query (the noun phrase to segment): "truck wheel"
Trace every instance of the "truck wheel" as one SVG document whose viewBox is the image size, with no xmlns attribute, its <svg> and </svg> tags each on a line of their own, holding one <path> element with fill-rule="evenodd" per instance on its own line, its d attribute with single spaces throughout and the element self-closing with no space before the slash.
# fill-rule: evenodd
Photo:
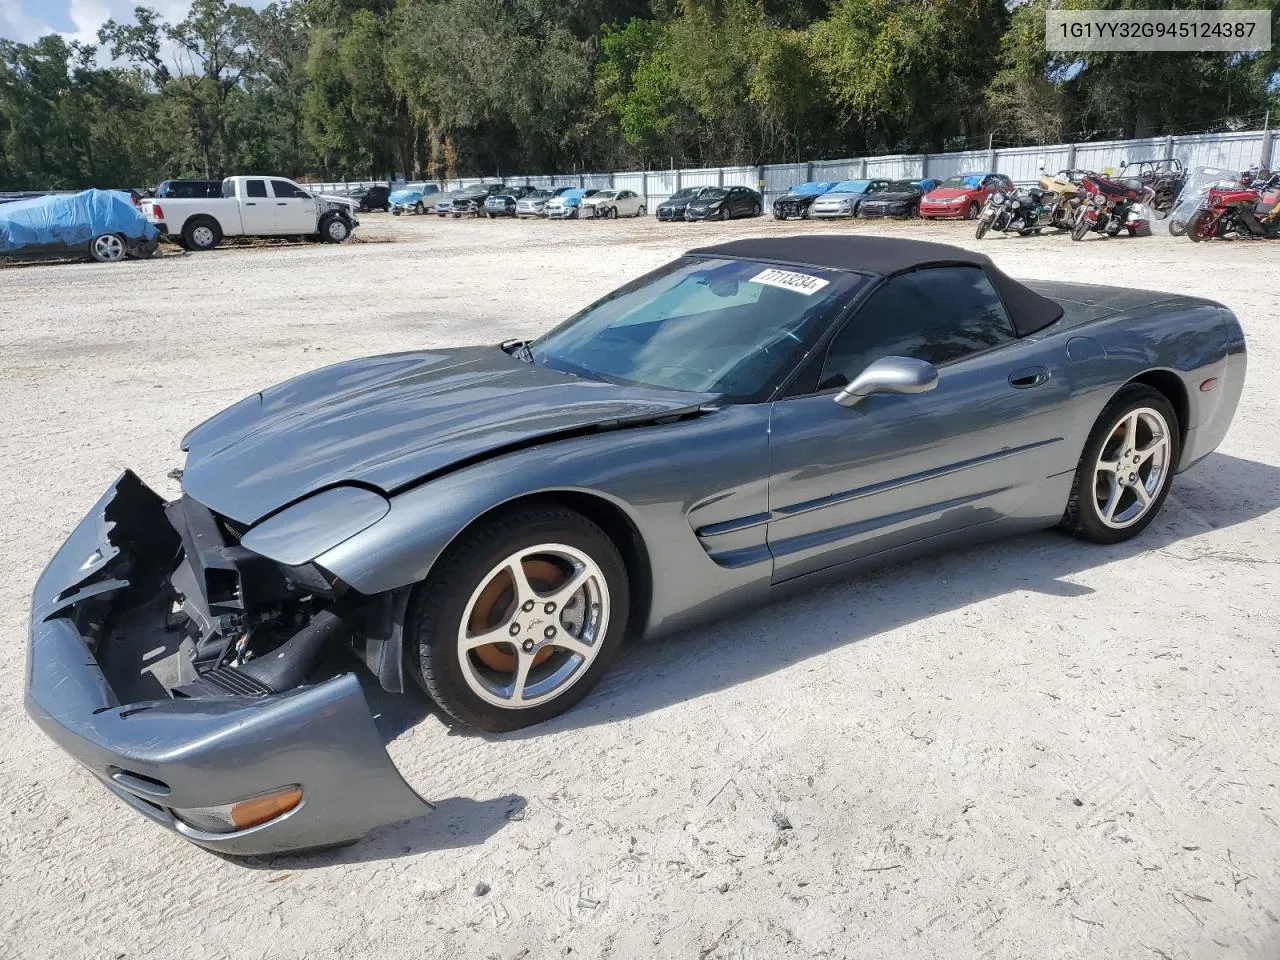
<svg viewBox="0 0 1280 960">
<path fill-rule="evenodd" d="M 320 236 L 323 242 L 337 244 L 345 242 L 351 236 L 351 227 L 349 222 L 337 212 L 330 212 L 320 219 Z"/>
<path fill-rule="evenodd" d="M 189 250 L 195 252 L 202 252 L 211 250 L 217 247 L 222 239 L 222 234 L 217 222 L 209 218 L 196 217 L 189 220 L 183 227 L 181 235 L 184 247 Z"/>
</svg>

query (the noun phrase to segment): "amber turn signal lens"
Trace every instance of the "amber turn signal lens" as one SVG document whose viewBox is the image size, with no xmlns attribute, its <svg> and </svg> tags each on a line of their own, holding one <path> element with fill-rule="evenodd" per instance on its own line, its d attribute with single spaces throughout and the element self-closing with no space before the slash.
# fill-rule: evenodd
<svg viewBox="0 0 1280 960">
<path fill-rule="evenodd" d="M 299 786 L 291 786 L 260 796 L 233 804 L 230 809 L 230 818 L 237 828 L 243 829 L 264 823 L 293 809 L 301 802 L 303 794 Z"/>
</svg>

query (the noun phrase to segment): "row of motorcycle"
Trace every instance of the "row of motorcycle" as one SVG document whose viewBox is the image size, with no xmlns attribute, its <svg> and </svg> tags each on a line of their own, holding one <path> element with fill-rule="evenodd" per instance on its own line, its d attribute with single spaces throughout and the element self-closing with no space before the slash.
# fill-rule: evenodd
<svg viewBox="0 0 1280 960">
<path fill-rule="evenodd" d="M 1196 241 L 1233 237 L 1272 238 L 1280 236 L 1280 176 L 1255 168 L 1242 172 L 1204 166 L 1188 173 L 1177 159 L 1126 162 L 1117 178 L 1086 170 L 1064 170 L 1040 177 L 1038 186 L 990 194 L 977 222 L 976 237 L 981 240 L 988 232 L 1037 234 L 1047 227 L 1069 232 L 1073 240 L 1084 240 L 1091 232 L 1107 236 L 1150 236 L 1152 218 L 1169 220 L 1169 232 L 1175 236 L 1185 235 Z"/>
</svg>

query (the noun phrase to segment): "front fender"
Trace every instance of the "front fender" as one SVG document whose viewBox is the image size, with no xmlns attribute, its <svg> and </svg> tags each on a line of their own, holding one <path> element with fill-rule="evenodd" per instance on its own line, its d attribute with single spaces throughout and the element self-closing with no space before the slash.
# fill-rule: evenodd
<svg viewBox="0 0 1280 960">
<path fill-rule="evenodd" d="M 316 558 L 315 562 L 367 596 L 381 594 L 424 581 L 440 556 L 463 530 L 493 509 L 527 496 L 581 494 L 605 501 L 626 516 L 644 542 L 653 574 L 649 628 L 750 583 L 768 583 L 771 567 L 762 524 L 743 523 L 768 512 L 768 404 L 732 406 L 691 420 L 615 430 L 540 444 L 457 469 L 395 494 L 387 516 Z"/>
</svg>

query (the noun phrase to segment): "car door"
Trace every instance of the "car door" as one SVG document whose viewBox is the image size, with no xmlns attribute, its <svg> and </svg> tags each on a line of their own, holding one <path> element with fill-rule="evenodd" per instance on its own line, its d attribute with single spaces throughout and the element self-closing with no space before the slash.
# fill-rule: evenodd
<svg viewBox="0 0 1280 960">
<path fill-rule="evenodd" d="M 316 233 L 318 220 L 316 202 L 307 191 L 289 181 L 273 178 L 270 182 L 275 208 L 275 233 L 283 235 L 303 235 Z"/>
<path fill-rule="evenodd" d="M 246 235 L 272 235 L 275 231 L 275 218 L 274 201 L 270 196 L 266 179 L 251 178 L 243 181 L 244 195 L 241 199 L 241 221 Z"/>
<path fill-rule="evenodd" d="M 834 338 L 806 394 L 775 401 L 771 416 L 769 545 L 774 557 L 776 582 L 973 525 L 1044 509 L 1036 494 L 1052 477 L 1074 469 L 1076 452 L 1066 450 L 1057 417 L 1070 395 L 1061 348 L 1015 337 L 1003 304 L 982 269 L 970 266 L 928 267 L 895 277 L 876 288 Z M 940 372 L 936 388 L 920 395 L 868 395 L 850 409 L 832 402 L 837 390 L 878 358 L 904 355 L 933 362 Z"/>
</svg>

